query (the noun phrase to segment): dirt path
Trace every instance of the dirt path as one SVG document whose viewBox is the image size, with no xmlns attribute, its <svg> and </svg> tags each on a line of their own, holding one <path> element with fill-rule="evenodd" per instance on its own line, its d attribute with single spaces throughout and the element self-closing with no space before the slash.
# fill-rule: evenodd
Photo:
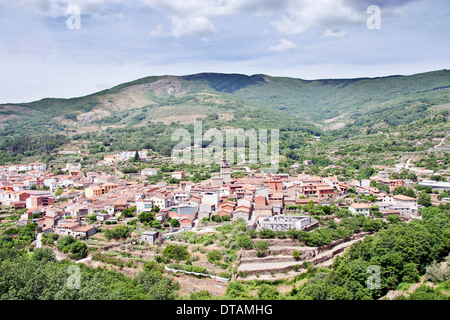
<svg viewBox="0 0 450 320">
<path fill-rule="evenodd" d="M 419 287 L 425 283 L 425 285 L 429 286 L 433 286 L 434 285 L 430 282 L 425 282 L 426 278 L 424 275 L 420 280 L 420 282 L 415 284 L 410 285 L 407 291 L 399 290 L 391 290 L 383 297 L 379 299 L 382 300 L 393 300 L 398 297 L 402 295 L 406 296 L 407 297 L 411 294 Z"/>
</svg>

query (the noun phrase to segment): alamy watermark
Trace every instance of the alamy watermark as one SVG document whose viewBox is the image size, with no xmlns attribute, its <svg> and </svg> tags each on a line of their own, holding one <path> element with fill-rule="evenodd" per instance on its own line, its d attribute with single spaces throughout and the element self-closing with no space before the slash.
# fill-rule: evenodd
<svg viewBox="0 0 450 320">
<path fill-rule="evenodd" d="M 79 6 L 75 5 L 69 5 L 66 11 L 66 14 L 70 16 L 66 19 L 66 25 L 69 30 L 77 30 L 81 29 L 81 10 Z"/>
<path fill-rule="evenodd" d="M 223 159 L 227 160 L 230 164 L 259 164 L 269 166 L 266 171 L 272 173 L 277 173 L 279 164 L 279 129 L 271 129 L 269 134 L 269 130 L 265 129 L 250 129 L 246 130 L 238 128 L 228 128 L 222 131 L 215 128 L 212 128 L 203 133 L 203 125 L 201 121 L 194 122 L 194 132 L 193 137 L 187 129 L 176 129 L 172 134 L 171 141 L 179 143 L 172 149 L 172 158 L 175 163 L 180 164 L 203 164 L 210 165 L 214 163 L 218 163 Z"/>
<path fill-rule="evenodd" d="M 72 265 L 67 268 L 67 273 L 70 275 L 67 280 L 66 284 L 68 289 L 75 289 L 79 290 L 81 286 L 81 274 L 80 267 L 75 265 Z"/>
<path fill-rule="evenodd" d="M 369 290 L 380 289 L 381 287 L 381 276 L 380 267 L 375 265 L 372 265 L 368 267 L 366 272 L 370 275 L 366 281 L 366 285 Z"/>
<path fill-rule="evenodd" d="M 376 29 L 381 29 L 381 10 L 379 6 L 375 5 L 372 5 L 367 8 L 367 14 L 371 14 L 368 18 L 366 22 L 367 26 L 367 28 L 371 30 Z"/>
</svg>

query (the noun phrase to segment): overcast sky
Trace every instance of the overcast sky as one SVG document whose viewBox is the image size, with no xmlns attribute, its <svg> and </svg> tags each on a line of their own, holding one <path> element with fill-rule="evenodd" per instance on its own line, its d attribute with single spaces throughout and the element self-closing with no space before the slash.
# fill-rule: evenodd
<svg viewBox="0 0 450 320">
<path fill-rule="evenodd" d="M 125 82 L 152 75 L 183 75 L 204 72 L 216 72 L 286 76 L 305 79 L 372 77 L 399 74 L 405 75 L 450 68 L 450 0 L 313 0 L 127 0 L 0 0 L 0 103 L 33 101 L 48 97 L 74 97 L 89 94 Z M 374 5 L 381 9 L 380 20 L 368 7 Z M 371 27 L 379 21 L 379 29 L 368 28 L 368 20 Z M 78 20 L 77 7 L 81 12 Z"/>
</svg>

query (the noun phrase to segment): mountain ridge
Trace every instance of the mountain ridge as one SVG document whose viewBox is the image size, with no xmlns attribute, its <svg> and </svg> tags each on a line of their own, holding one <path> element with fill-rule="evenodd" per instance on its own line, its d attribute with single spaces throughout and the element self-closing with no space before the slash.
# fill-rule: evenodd
<svg viewBox="0 0 450 320">
<path fill-rule="evenodd" d="M 21 133 L 10 128 L 17 125 L 30 134 L 38 129 L 27 130 L 28 126 L 45 125 L 55 132 L 67 130 L 77 130 L 84 126 L 99 124 L 122 125 L 144 125 L 146 121 L 156 122 L 160 121 L 166 124 L 187 123 L 210 116 L 216 120 L 248 119 L 265 113 L 265 124 L 273 118 L 272 124 L 282 126 L 274 121 L 293 121 L 304 122 L 316 130 L 331 130 L 350 126 L 355 123 L 365 125 L 373 115 L 382 112 L 381 119 L 386 118 L 391 114 L 403 114 L 418 104 L 425 105 L 419 110 L 428 114 L 431 106 L 444 104 L 450 102 L 450 71 L 445 69 L 410 75 L 395 75 L 371 78 L 367 77 L 343 79 L 326 79 L 308 80 L 286 77 L 278 77 L 262 74 L 247 75 L 236 73 L 222 73 L 206 72 L 188 75 L 168 75 L 144 77 L 84 96 L 66 99 L 60 98 L 45 98 L 37 101 L 25 103 L 9 103 L 0 105 L 0 128 L 2 136 Z"/>
</svg>

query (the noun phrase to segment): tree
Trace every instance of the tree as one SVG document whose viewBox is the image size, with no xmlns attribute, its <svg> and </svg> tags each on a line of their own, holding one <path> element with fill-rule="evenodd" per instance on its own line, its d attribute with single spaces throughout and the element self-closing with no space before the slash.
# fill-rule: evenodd
<svg viewBox="0 0 450 320">
<path fill-rule="evenodd" d="M 170 222 L 171 227 L 179 227 L 180 225 L 179 220 L 175 219 L 172 219 Z"/>
<path fill-rule="evenodd" d="M 253 246 L 253 244 L 252 240 L 248 237 L 243 235 L 236 237 L 236 242 L 239 247 L 245 249 L 251 249 Z"/>
<path fill-rule="evenodd" d="M 396 214 L 392 214 L 388 216 L 386 217 L 388 218 L 386 218 L 389 222 L 393 224 L 398 223 L 400 217 L 398 217 L 400 216 Z"/>
<path fill-rule="evenodd" d="M 449 300 L 449 297 L 448 297 L 436 289 L 431 287 L 424 284 L 423 284 L 412 293 L 408 298 L 408 300 Z"/>
<path fill-rule="evenodd" d="M 266 255 L 266 251 L 269 246 L 270 245 L 268 241 L 260 241 L 255 244 L 254 245 L 254 246 L 257 251 L 257 256 L 260 258 L 264 257 Z"/>
<path fill-rule="evenodd" d="M 159 273 L 145 271 L 139 273 L 133 280 L 134 283 L 142 286 L 145 292 L 151 300 L 174 300 L 176 297 L 175 291 L 179 289 L 179 284 L 171 280 L 160 275 Z"/>
<path fill-rule="evenodd" d="M 91 214 L 87 215 L 87 218 L 90 223 L 93 223 L 97 221 L 97 215 L 95 214 Z"/>
<path fill-rule="evenodd" d="M 263 300 L 274 300 L 278 299 L 279 295 L 277 288 L 268 284 L 263 284 L 259 287 L 258 292 L 258 299 Z"/>
<path fill-rule="evenodd" d="M 136 212 L 136 208 L 134 205 L 133 207 L 124 209 L 122 212 L 122 216 L 126 218 L 131 217 L 133 217 L 135 212 Z"/>
<path fill-rule="evenodd" d="M 433 263 L 426 268 L 426 276 L 427 280 L 429 280 L 435 283 L 437 282 L 441 282 L 445 280 L 444 274 L 441 270 L 440 266 L 434 261 Z"/>
<path fill-rule="evenodd" d="M 76 242 L 76 240 L 73 236 L 67 235 L 69 236 L 64 236 L 59 238 L 57 241 L 56 245 L 57 249 L 63 252 L 63 253 L 67 253 L 69 250 L 72 243 Z"/>
<path fill-rule="evenodd" d="M 32 259 L 39 261 L 45 262 L 54 261 L 54 256 L 51 249 L 49 248 L 39 248 L 35 249 L 33 254 Z"/>
<path fill-rule="evenodd" d="M 55 191 L 55 196 L 59 196 L 62 195 L 63 191 L 64 190 L 60 187 L 59 186 L 56 192 Z"/>
<path fill-rule="evenodd" d="M 444 198 L 446 198 L 450 197 L 450 194 L 447 192 L 443 192 L 438 195 L 438 199 L 441 200 Z"/>
<path fill-rule="evenodd" d="M 235 281 L 230 281 L 227 286 L 226 293 L 226 294 L 229 298 L 234 299 L 248 298 L 246 294 L 245 288 L 243 284 L 239 282 Z"/>
<path fill-rule="evenodd" d="M 420 276 L 420 275 L 417 269 L 417 264 L 415 263 L 408 263 L 404 265 L 403 271 L 402 282 L 410 283 L 414 283 L 418 281 Z"/>
<path fill-rule="evenodd" d="M 87 256 L 88 250 L 87 251 L 87 246 L 84 242 L 78 241 L 76 241 L 70 245 L 70 250 L 71 254 L 69 256 L 70 259 L 74 259 L 76 260 L 81 259 Z"/>
<path fill-rule="evenodd" d="M 154 214 L 150 212 L 143 212 L 139 214 L 138 219 L 141 223 L 149 223 L 154 220 Z"/>
<path fill-rule="evenodd" d="M 262 229 L 258 234 L 259 237 L 263 239 L 272 238 L 276 237 L 275 236 L 275 232 L 273 230 L 269 229 Z"/>
<path fill-rule="evenodd" d="M 161 228 L 162 222 L 159 220 L 153 220 L 151 223 L 151 227 L 156 228 Z"/>
<path fill-rule="evenodd" d="M 129 227 L 122 225 L 118 226 L 117 226 L 113 229 L 108 229 L 104 231 L 105 237 L 108 239 L 106 240 L 117 239 L 122 239 L 127 238 L 130 236 L 133 229 Z"/>
<path fill-rule="evenodd" d="M 419 196 L 418 199 L 418 204 L 423 206 L 428 207 L 432 205 L 431 202 L 431 196 L 430 196 L 425 192 L 427 191 L 422 191 Z"/>
<path fill-rule="evenodd" d="M 380 220 L 374 219 L 375 220 L 370 219 L 366 219 L 363 223 L 363 231 L 368 232 L 372 232 L 380 230 L 382 227 L 382 223 Z"/>
<path fill-rule="evenodd" d="M 212 250 L 207 253 L 207 258 L 208 262 L 213 263 L 221 260 L 222 259 L 222 255 L 220 251 L 216 250 Z"/>
<path fill-rule="evenodd" d="M 186 247 L 181 245 L 172 245 L 170 244 L 166 246 L 162 252 L 162 256 L 171 259 L 178 261 L 188 260 L 190 257 L 190 255 Z"/>
<path fill-rule="evenodd" d="M 206 290 L 201 290 L 203 291 L 196 292 L 192 292 L 190 295 L 190 300 L 211 300 L 212 298 L 211 294 L 210 292 Z"/>
<path fill-rule="evenodd" d="M 140 159 L 140 157 L 138 151 L 135 152 L 134 161 L 139 161 Z"/>
</svg>

